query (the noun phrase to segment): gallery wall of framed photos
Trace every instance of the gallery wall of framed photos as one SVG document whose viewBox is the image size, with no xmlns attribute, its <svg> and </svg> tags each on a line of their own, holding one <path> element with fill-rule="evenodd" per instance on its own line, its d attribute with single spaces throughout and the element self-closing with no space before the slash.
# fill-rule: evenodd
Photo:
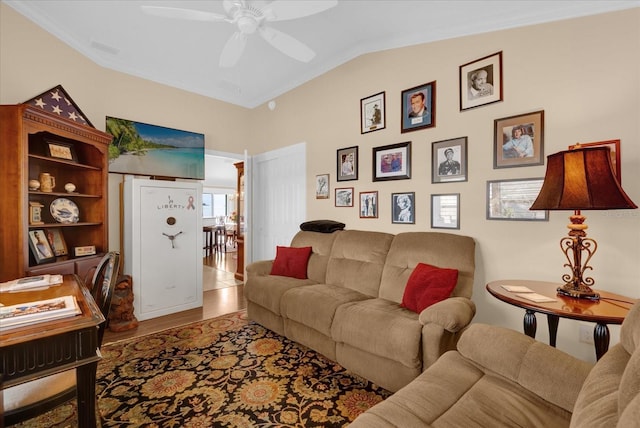
<svg viewBox="0 0 640 428">
<path fill-rule="evenodd" d="M 354 227 L 399 232 L 406 230 L 443 229 L 460 230 L 468 225 L 484 221 L 497 225 L 549 222 L 549 213 L 528 210 L 538 193 L 545 167 L 547 155 L 572 145 L 557 144 L 555 138 L 550 151 L 548 146 L 549 120 L 555 132 L 564 113 L 555 108 L 557 101 L 549 92 L 546 97 L 522 98 L 525 70 L 518 63 L 525 56 L 510 43 L 493 43 L 492 47 L 466 49 L 466 53 L 450 57 L 445 67 L 439 63 L 423 69 L 418 79 L 399 74 L 376 82 L 369 80 L 369 87 L 342 100 L 351 104 L 352 120 L 359 119 L 359 127 L 352 123 L 353 132 L 344 134 L 335 150 L 335 165 L 314 166 L 320 176 L 331 172 L 329 197 L 316 203 L 325 205 L 325 213 L 335 212 L 330 216 L 348 223 L 350 218 Z M 614 166 L 620 164 L 620 140 L 599 140 L 581 144 L 604 145 L 610 147 Z M 411 221 L 398 220 L 399 204 L 410 203 Z M 366 206 L 368 200 L 375 200 L 375 214 Z M 514 75 L 518 75 L 518 85 L 514 85 Z"/>
<path fill-rule="evenodd" d="M 355 190 L 367 175 L 368 165 L 359 158 L 364 149 L 360 146 L 344 147 L 336 150 L 336 182 L 349 181 L 355 187 L 336 187 L 334 207 L 339 208 L 357 207 L 360 219 L 379 219 L 387 204 L 391 224 L 415 225 L 417 213 L 423 211 L 428 218 L 430 229 L 460 229 L 461 192 L 440 193 L 440 189 L 453 184 L 467 182 L 469 178 L 469 136 L 453 136 L 443 140 L 429 139 L 427 132 L 436 127 L 437 98 L 436 94 L 437 80 L 400 90 L 400 102 L 396 104 L 388 89 L 360 98 L 360 132 L 365 137 L 376 131 L 388 130 L 387 118 L 399 113 L 400 130 L 391 132 L 399 138 L 415 135 L 417 141 L 410 140 L 371 147 L 371 190 Z M 497 118 L 493 120 L 493 133 L 486 136 L 493 141 L 493 170 L 544 165 L 544 109 Z M 462 63 L 458 68 L 458 86 L 447 93 L 441 88 L 441 96 L 450 98 L 453 94 L 459 102 L 458 111 L 452 114 L 468 114 L 480 108 L 488 108 L 505 100 L 503 50 Z M 541 178 L 525 178 L 521 179 L 486 181 L 486 220 L 548 221 L 548 213 L 528 211 L 541 185 Z M 330 199 L 330 173 L 316 174 L 316 199 Z M 430 145 L 430 159 L 412 159 L 412 145 Z M 406 192 L 383 191 L 383 182 L 407 180 Z M 421 190 L 430 184 L 435 186 L 427 201 L 416 201 L 416 190 Z M 429 171 L 430 183 L 412 180 L 412 170 Z M 408 133 L 423 131 L 422 135 Z M 357 194 L 358 203 L 353 204 Z"/>
</svg>

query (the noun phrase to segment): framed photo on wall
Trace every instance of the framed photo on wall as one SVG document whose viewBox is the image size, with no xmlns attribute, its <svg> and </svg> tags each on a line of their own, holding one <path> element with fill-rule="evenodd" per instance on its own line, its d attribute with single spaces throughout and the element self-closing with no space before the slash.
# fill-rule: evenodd
<svg viewBox="0 0 640 428">
<path fill-rule="evenodd" d="M 609 140 L 605 141 L 586 143 L 579 143 L 576 145 L 570 145 L 569 148 L 571 150 L 576 149 L 578 145 L 581 147 L 609 147 L 613 170 L 619 183 L 621 184 L 621 159 L 620 144 L 620 140 Z"/>
<path fill-rule="evenodd" d="M 432 143 L 432 183 L 440 183 L 458 181 L 467 181 L 467 137 L 456 138 Z"/>
<path fill-rule="evenodd" d="M 335 207 L 353 207 L 353 197 L 354 187 L 350 187 L 346 188 L 335 188 Z"/>
<path fill-rule="evenodd" d="M 537 111 L 535 112 L 498 119 L 494 120 L 494 169 L 503 168 L 539 165 L 544 165 L 544 111 Z"/>
<path fill-rule="evenodd" d="M 55 261 L 55 255 L 45 233 L 41 228 L 36 230 L 31 230 L 28 232 L 30 249 L 36 263 L 39 264 Z"/>
<path fill-rule="evenodd" d="M 383 181 L 390 180 L 407 179 L 411 178 L 411 141 L 401 143 L 373 148 L 373 181 Z"/>
<path fill-rule="evenodd" d="M 466 110 L 477 107 L 501 101 L 503 100 L 502 55 L 502 51 L 484 57 L 470 62 L 459 67 L 460 97 L 460 111 Z"/>
<path fill-rule="evenodd" d="M 360 192 L 359 194 L 360 204 L 359 208 L 360 214 L 360 218 L 378 218 L 378 191 L 368 191 L 366 192 Z"/>
<path fill-rule="evenodd" d="M 409 192 L 405 193 L 392 193 L 391 203 L 392 215 L 392 223 L 397 224 L 415 224 L 415 192 Z"/>
<path fill-rule="evenodd" d="M 541 190 L 544 178 L 533 178 L 531 179 L 516 179 L 487 181 L 487 195 L 486 218 L 489 220 L 508 220 L 531 221 L 548 221 L 548 211 L 544 210 L 529 210 Z"/>
<path fill-rule="evenodd" d="M 383 129 L 386 127 L 385 98 L 385 93 L 384 91 L 377 94 L 361 99 L 360 103 L 361 119 L 361 134 L 363 134 Z"/>
<path fill-rule="evenodd" d="M 321 174 L 316 176 L 316 199 L 329 199 L 329 174 Z"/>
<path fill-rule="evenodd" d="M 436 80 L 428 83 L 404 90 L 401 94 L 401 132 L 403 133 L 436 126 Z"/>
<path fill-rule="evenodd" d="M 345 148 L 337 150 L 337 159 L 336 163 L 337 167 L 337 181 L 350 181 L 358 179 L 358 145 L 353 147 Z"/>
<path fill-rule="evenodd" d="M 431 228 L 439 229 L 460 229 L 460 222 L 459 218 L 460 214 L 460 193 L 456 193 L 452 194 L 431 194 Z"/>
</svg>

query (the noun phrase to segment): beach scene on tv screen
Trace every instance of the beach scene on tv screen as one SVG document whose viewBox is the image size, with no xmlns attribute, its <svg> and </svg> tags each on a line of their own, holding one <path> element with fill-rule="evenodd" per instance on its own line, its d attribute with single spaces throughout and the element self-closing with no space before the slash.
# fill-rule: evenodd
<svg viewBox="0 0 640 428">
<path fill-rule="evenodd" d="M 138 175 L 199 179 L 204 179 L 204 134 L 185 131 L 118 118 L 106 117 L 106 131 L 114 137 L 109 147 L 109 172 Z"/>
</svg>

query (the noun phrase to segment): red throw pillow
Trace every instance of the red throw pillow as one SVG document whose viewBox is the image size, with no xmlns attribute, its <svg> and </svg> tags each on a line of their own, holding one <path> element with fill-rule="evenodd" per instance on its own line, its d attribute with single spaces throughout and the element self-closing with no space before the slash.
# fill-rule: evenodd
<svg viewBox="0 0 640 428">
<path fill-rule="evenodd" d="M 441 268 L 423 263 L 418 263 L 409 278 L 404 292 L 401 306 L 414 312 L 419 313 L 426 308 L 449 297 L 457 284 L 458 274 L 458 269 Z"/>
<path fill-rule="evenodd" d="M 289 247 L 277 246 L 276 258 L 275 259 L 272 266 L 271 275 L 275 275 L 291 277 L 301 279 L 307 279 L 307 266 L 308 260 L 312 251 L 312 247 Z"/>
</svg>

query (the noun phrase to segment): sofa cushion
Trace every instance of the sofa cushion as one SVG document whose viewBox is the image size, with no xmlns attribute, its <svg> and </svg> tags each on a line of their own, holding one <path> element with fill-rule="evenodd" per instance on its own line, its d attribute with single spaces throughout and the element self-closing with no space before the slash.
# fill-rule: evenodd
<svg viewBox="0 0 640 428">
<path fill-rule="evenodd" d="M 636 303 L 631 309 L 624 321 L 621 329 L 620 338 L 620 342 L 628 354 L 631 354 L 630 360 L 623 374 L 620 388 L 618 408 L 620 419 L 620 426 L 628 426 L 623 424 L 624 421 L 634 419 L 640 425 L 640 383 L 640 304 Z"/>
<path fill-rule="evenodd" d="M 640 425 L 640 393 L 629 404 L 620 415 L 618 427 L 631 428 L 631 427 L 636 428 Z"/>
<path fill-rule="evenodd" d="M 628 408 L 633 407 L 631 403 L 635 401 L 637 404 L 640 397 L 640 350 L 636 350 L 630 359 L 626 367 L 621 380 L 618 404 L 618 410 L 620 418 Z M 640 408 L 636 407 L 632 412 L 636 414 L 640 414 Z M 640 426 L 640 417 L 636 419 L 636 420 Z"/>
<path fill-rule="evenodd" d="M 630 310 L 623 323 L 620 334 L 620 341 L 629 355 L 634 354 L 640 347 L 640 304 L 636 303 Z"/>
<path fill-rule="evenodd" d="M 409 384 L 384 401 L 374 406 L 357 418 L 349 427 L 357 428 L 400 427 L 416 428 L 423 427 L 568 427 L 571 413 L 555 406 L 515 384 L 500 377 L 485 372 L 456 352 L 452 351 L 443 355 L 438 361 Z"/>
<path fill-rule="evenodd" d="M 379 289 L 379 297 L 401 303 L 407 282 L 415 267 L 419 263 L 425 263 L 434 266 L 441 266 L 459 270 L 458 281 L 451 295 L 455 297 L 462 297 L 471 298 L 473 290 L 473 285 L 475 266 L 475 242 L 472 237 L 438 232 L 404 232 L 396 235 L 391 244 L 386 258 Z"/>
<path fill-rule="evenodd" d="M 293 288 L 284 293 L 280 301 L 280 311 L 285 320 L 285 325 L 288 318 L 298 323 L 314 329 L 318 331 L 326 336 L 330 337 L 331 333 L 331 326 L 333 322 L 336 309 L 343 304 L 364 299 L 368 299 L 370 297 L 348 288 L 323 284 L 316 284 L 308 286 Z"/>
<path fill-rule="evenodd" d="M 352 230 L 346 230 L 338 233 L 333 245 L 327 266 L 326 283 L 332 285 L 350 288 L 371 297 L 377 297 L 383 268 L 389 248 L 393 239 L 393 235 L 388 233 Z"/>
<path fill-rule="evenodd" d="M 271 271 L 271 275 L 283 276 L 301 279 L 307 279 L 307 264 L 313 247 L 291 247 L 277 246 L 276 251 L 276 256 Z"/>
<path fill-rule="evenodd" d="M 244 290 L 244 294 L 247 300 L 267 309 L 276 315 L 280 316 L 281 299 L 283 294 L 287 291 L 291 289 L 314 284 L 311 279 L 303 280 L 288 277 L 264 275 L 266 276 L 255 276 L 250 278 L 245 285 Z"/>
<path fill-rule="evenodd" d="M 376 298 L 342 305 L 337 309 L 331 331 L 331 335 L 336 342 L 343 343 L 375 355 L 399 362 L 408 368 L 418 368 L 422 367 L 421 344 L 422 325 L 418 320 L 417 314 L 401 308 L 399 304 L 387 300 Z"/>
<path fill-rule="evenodd" d="M 610 349 L 596 364 L 587 377 L 575 403 L 571 427 L 615 427 L 618 420 L 618 406 L 619 388 L 624 368 L 628 362 L 629 356 L 619 344 Z"/>
<path fill-rule="evenodd" d="M 622 423 L 623 417 L 627 419 L 631 413 L 640 413 L 638 408 L 629 404 L 640 401 L 640 347 L 640 304 L 635 304 L 623 322 L 620 335 L 620 342 L 607 351 L 603 357 L 599 360 L 585 381 L 575 405 L 571 427 L 628 426 Z"/>
<path fill-rule="evenodd" d="M 423 263 L 418 263 L 408 280 L 403 296 L 402 303 L 402 307 L 406 308 L 414 312 L 419 313 L 426 308 L 449 297 L 457 283 L 458 273 L 457 269 L 441 268 Z"/>
<path fill-rule="evenodd" d="M 482 367 L 485 372 L 489 372 L 515 383 L 546 401 L 567 411 L 573 410 L 581 388 L 593 367 L 591 363 L 577 359 L 570 355 L 512 329 L 478 323 L 473 323 L 465 330 L 457 344 L 457 350 L 464 357 Z"/>
<path fill-rule="evenodd" d="M 338 231 L 330 234 L 306 231 L 300 231 L 292 239 L 290 246 L 295 247 L 300 247 L 311 246 L 313 249 L 308 262 L 307 271 L 307 277 L 317 283 L 324 283 L 326 279 L 326 271 L 330 253 L 335 239 L 342 232 Z"/>
</svg>

